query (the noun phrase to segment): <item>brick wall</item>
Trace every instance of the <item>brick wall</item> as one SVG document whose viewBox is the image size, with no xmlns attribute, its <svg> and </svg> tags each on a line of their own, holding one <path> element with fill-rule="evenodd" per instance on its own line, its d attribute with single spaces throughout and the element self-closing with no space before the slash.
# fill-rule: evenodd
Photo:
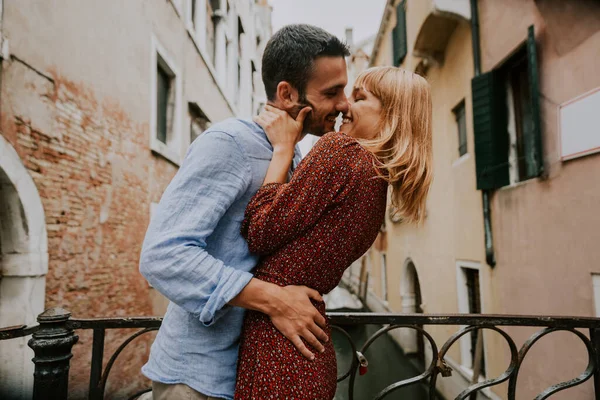
<svg viewBox="0 0 600 400">
<path fill-rule="evenodd" d="M 2 90 L 2 107 L 1 124 L 2 134 L 13 146 L 33 178 L 43 203 L 48 234 L 49 268 L 46 283 L 46 307 L 61 306 L 71 311 L 75 317 L 100 317 L 153 314 L 148 285 L 138 271 L 139 253 L 149 219 L 150 202 L 159 200 L 162 192 L 177 170 L 176 166 L 151 154 L 148 144 L 148 124 L 131 120 L 115 98 L 97 98 L 93 88 L 64 78 L 58 71 L 45 75 L 17 59 L 4 63 Z M 107 395 L 111 398 L 118 397 L 109 387 L 118 387 L 121 393 L 129 393 L 142 384 L 139 369 L 147 357 L 153 334 L 137 338 L 122 355 L 111 373 Z M 73 349 L 74 357 L 71 364 L 71 390 L 73 398 L 85 397 L 91 354 L 91 334 L 79 331 L 80 341 Z M 120 331 L 107 334 L 106 360 L 125 338 L 128 332 Z"/>
</svg>

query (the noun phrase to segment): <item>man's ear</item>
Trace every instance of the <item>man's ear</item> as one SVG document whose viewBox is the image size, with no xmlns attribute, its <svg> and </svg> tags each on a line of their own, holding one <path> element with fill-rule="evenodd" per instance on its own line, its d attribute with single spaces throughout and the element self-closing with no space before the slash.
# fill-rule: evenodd
<svg viewBox="0 0 600 400">
<path fill-rule="evenodd" d="M 277 86 L 277 91 L 276 89 L 278 103 L 280 103 L 278 108 L 285 109 L 291 109 L 295 107 L 298 103 L 299 98 L 298 91 L 289 83 L 285 81 L 281 81 Z"/>
</svg>

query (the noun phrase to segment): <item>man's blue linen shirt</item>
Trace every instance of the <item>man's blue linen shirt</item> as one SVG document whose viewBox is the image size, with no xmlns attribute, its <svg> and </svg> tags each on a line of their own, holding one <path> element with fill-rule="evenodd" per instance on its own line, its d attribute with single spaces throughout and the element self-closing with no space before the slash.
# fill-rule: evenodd
<svg viewBox="0 0 600 400">
<path fill-rule="evenodd" d="M 257 263 L 257 257 L 251 254 L 240 232 L 246 206 L 251 198 L 261 186 L 272 155 L 272 148 L 263 130 L 255 123 L 237 119 L 229 119 L 213 126 L 193 142 L 179 170 L 165 191 L 152 219 L 143 244 L 140 261 L 140 271 L 151 285 L 170 300 L 162 325 L 152 346 L 149 360 L 141 371 L 151 380 L 169 384 L 182 383 L 208 396 L 232 399 L 234 394 L 239 340 L 243 319 L 244 309 L 227 305 L 247 284 L 252 277 L 251 271 Z M 299 153 L 296 149 L 295 164 L 299 161 Z"/>
</svg>

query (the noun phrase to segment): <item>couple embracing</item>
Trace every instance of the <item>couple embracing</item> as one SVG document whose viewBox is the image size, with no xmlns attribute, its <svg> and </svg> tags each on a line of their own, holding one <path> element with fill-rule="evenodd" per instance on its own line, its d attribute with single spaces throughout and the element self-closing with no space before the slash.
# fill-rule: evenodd
<svg viewBox="0 0 600 400">
<path fill-rule="evenodd" d="M 265 48 L 262 63 L 262 75 L 269 103 L 254 121 L 229 119 L 214 125 L 192 143 L 183 164 L 163 195 L 146 234 L 139 269 L 151 285 L 171 301 L 143 372 L 153 383 L 153 399 L 333 399 L 336 388 L 336 359 L 322 296 L 338 284 L 345 269 L 372 245 L 384 220 L 389 187 L 392 206 L 409 221 L 422 220 L 432 175 L 431 99 L 429 85 L 422 77 L 395 67 L 368 68 L 356 80 L 349 99 L 345 96 L 347 46 L 325 30 L 309 25 L 289 25 L 276 32 Z M 301 163 L 297 144 L 307 132 L 322 137 Z M 339 132 L 333 132 L 336 119 L 341 112 L 344 120 Z"/>
</svg>

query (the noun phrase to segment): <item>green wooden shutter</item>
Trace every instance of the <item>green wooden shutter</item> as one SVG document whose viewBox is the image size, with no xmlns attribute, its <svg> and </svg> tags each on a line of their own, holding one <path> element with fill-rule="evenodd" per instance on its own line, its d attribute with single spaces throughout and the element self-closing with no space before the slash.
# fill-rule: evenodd
<svg viewBox="0 0 600 400">
<path fill-rule="evenodd" d="M 539 98 L 539 80 L 536 43 L 535 38 L 534 26 L 533 25 L 528 28 L 527 51 L 528 71 L 529 85 L 531 104 L 531 119 L 532 127 L 528 129 L 524 138 L 524 150 L 526 173 L 527 177 L 536 177 L 541 175 L 544 169 L 543 160 L 541 130 L 540 105 Z"/>
<path fill-rule="evenodd" d="M 396 7 L 396 12 L 397 22 L 392 34 L 393 36 L 393 48 L 394 66 L 400 66 L 407 54 L 406 20 L 405 5 L 405 1 L 403 1 Z"/>
<path fill-rule="evenodd" d="M 509 174 L 508 153 L 509 137 L 507 129 L 507 117 L 506 92 L 502 81 L 498 75 L 496 70 L 472 78 L 473 119 L 474 125 L 475 153 L 477 180 L 477 189 L 482 190 L 495 189 L 509 184 Z"/>
</svg>

